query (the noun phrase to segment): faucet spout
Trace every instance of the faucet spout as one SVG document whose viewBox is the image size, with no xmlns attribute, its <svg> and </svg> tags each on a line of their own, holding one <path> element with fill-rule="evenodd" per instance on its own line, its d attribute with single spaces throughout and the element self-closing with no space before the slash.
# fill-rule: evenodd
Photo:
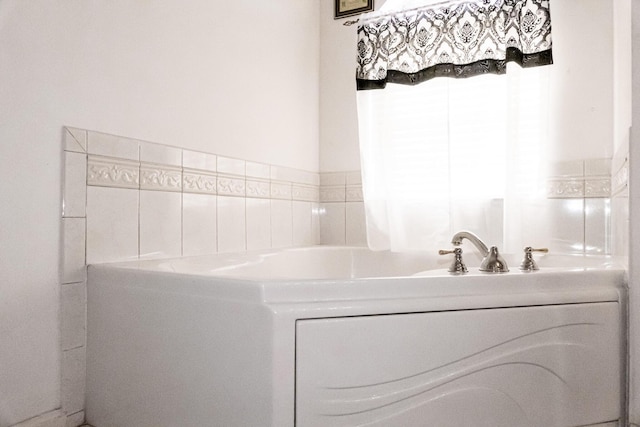
<svg viewBox="0 0 640 427">
<path fill-rule="evenodd" d="M 452 238 L 451 243 L 455 246 L 461 246 L 463 239 L 466 239 L 473 243 L 483 257 L 487 257 L 489 254 L 489 250 L 487 246 L 478 236 L 471 232 L 467 231 L 460 231 L 455 234 Z"/>
</svg>

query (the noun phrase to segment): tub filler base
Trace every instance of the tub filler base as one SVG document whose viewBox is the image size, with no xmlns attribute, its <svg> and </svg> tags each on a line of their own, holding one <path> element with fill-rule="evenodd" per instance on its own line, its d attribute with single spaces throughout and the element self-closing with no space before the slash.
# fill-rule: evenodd
<svg viewBox="0 0 640 427">
<path fill-rule="evenodd" d="M 450 426 L 533 427 L 615 425 L 622 414 L 623 366 L 621 307 L 625 271 L 610 265 L 545 269 L 531 274 L 449 276 L 446 272 L 409 270 L 404 277 L 383 277 L 390 272 L 378 270 L 379 277 L 335 278 L 290 277 L 290 271 L 260 277 L 255 262 L 266 264 L 263 254 L 95 265 L 89 268 L 86 420 L 97 427 L 186 426 L 326 427 L 331 426 Z M 319 265 L 326 251 L 340 252 L 338 259 L 353 257 L 366 250 L 317 248 L 282 251 L 282 257 L 293 259 L 302 251 Z M 228 268 L 231 259 L 248 270 Z"/>
</svg>

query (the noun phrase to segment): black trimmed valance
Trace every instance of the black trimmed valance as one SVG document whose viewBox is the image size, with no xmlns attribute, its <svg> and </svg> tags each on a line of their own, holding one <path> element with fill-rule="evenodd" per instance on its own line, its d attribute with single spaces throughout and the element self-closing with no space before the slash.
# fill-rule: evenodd
<svg viewBox="0 0 640 427">
<path fill-rule="evenodd" d="M 358 62 L 356 76 L 358 90 L 384 88 L 387 82 L 405 84 L 415 84 L 440 76 L 463 78 L 486 73 L 505 74 L 507 62 L 515 62 L 524 67 L 531 67 L 552 64 L 551 20 L 548 0 L 454 0 L 433 5 L 390 14 L 363 14 L 358 27 Z"/>
</svg>

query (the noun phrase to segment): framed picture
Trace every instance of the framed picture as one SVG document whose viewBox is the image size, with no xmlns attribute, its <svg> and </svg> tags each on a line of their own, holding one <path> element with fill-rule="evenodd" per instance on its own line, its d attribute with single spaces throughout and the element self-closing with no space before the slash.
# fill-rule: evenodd
<svg viewBox="0 0 640 427">
<path fill-rule="evenodd" d="M 373 0 L 335 0 L 335 14 L 334 19 L 342 18 L 348 16 L 359 14 L 363 12 L 369 11 L 373 10 Z"/>
</svg>

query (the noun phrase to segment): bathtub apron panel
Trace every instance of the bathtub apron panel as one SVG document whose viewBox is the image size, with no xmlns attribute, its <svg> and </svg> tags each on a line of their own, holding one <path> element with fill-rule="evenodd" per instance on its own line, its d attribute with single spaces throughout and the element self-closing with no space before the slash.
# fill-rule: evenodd
<svg viewBox="0 0 640 427">
<path fill-rule="evenodd" d="M 571 305 L 342 318 L 302 320 L 297 323 L 296 406 L 296 425 L 302 427 L 357 426 L 437 426 L 441 427 L 478 426 L 494 427 L 577 426 L 617 420 L 619 412 L 619 367 L 617 363 L 620 340 L 618 303 L 613 303 Z"/>
</svg>

